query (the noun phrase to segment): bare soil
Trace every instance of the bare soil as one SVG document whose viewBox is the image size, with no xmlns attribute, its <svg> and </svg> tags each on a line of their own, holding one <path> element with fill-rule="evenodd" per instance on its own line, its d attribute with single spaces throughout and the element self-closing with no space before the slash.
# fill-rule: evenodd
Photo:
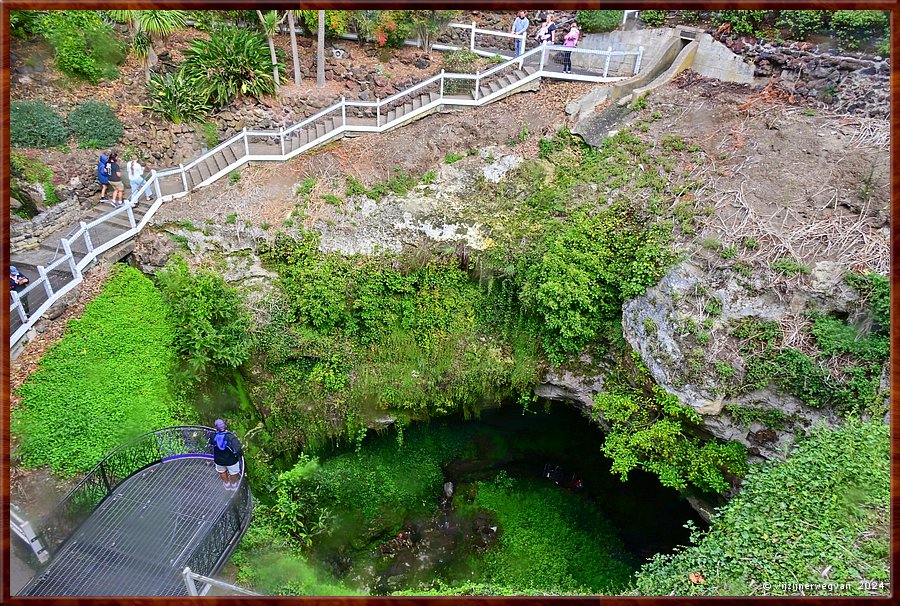
<svg viewBox="0 0 900 606">
<path fill-rule="evenodd" d="M 696 197 L 703 216 L 701 238 L 716 237 L 726 246 L 754 238 L 759 245 L 756 251 L 744 251 L 745 260 L 768 262 L 784 257 L 809 265 L 819 261 L 833 261 L 849 269 L 887 271 L 889 255 L 890 162 L 887 121 L 846 116 L 794 104 L 788 95 L 769 88 L 757 92 L 741 86 L 703 78 L 691 72 L 685 73 L 650 99 L 638 118 L 651 121 L 648 132 L 657 142 L 672 134 L 702 148 L 709 161 L 684 167 L 705 184 Z"/>
</svg>

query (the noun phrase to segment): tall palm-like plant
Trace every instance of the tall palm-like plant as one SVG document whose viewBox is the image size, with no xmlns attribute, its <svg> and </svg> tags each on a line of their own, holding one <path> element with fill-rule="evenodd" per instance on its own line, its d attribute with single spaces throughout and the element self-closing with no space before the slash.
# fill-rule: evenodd
<svg viewBox="0 0 900 606">
<path fill-rule="evenodd" d="M 137 11 L 138 15 L 137 19 L 141 30 L 147 32 L 154 41 L 162 40 L 164 48 L 168 48 L 168 40 L 172 33 L 184 27 L 186 23 L 186 12 L 182 10 L 142 10 Z"/>
<path fill-rule="evenodd" d="M 317 88 L 324 88 L 325 84 L 325 79 L 324 75 L 325 67 L 324 44 L 325 28 L 325 11 L 321 9 L 318 13 L 317 51 Z"/>
<path fill-rule="evenodd" d="M 286 11 L 290 34 L 291 42 L 293 66 L 294 78 L 294 83 L 299 86 L 302 78 L 300 67 L 295 22 L 295 11 L 291 10 Z"/>
<path fill-rule="evenodd" d="M 278 26 L 283 22 L 285 15 L 279 19 L 277 10 L 268 11 L 264 14 L 258 10 L 256 12 L 259 18 L 268 41 L 273 69 L 273 73 L 276 90 L 276 94 L 280 83 L 276 53 L 274 43 L 274 36 Z"/>
<path fill-rule="evenodd" d="M 184 27 L 186 22 L 186 12 L 179 10 L 111 10 L 106 12 L 114 21 L 127 24 L 132 41 L 131 50 L 140 60 L 144 68 L 146 81 L 150 81 L 150 71 L 158 62 L 157 54 L 154 48 L 154 43 L 161 39 L 166 47 L 169 36 L 177 30 Z"/>
</svg>

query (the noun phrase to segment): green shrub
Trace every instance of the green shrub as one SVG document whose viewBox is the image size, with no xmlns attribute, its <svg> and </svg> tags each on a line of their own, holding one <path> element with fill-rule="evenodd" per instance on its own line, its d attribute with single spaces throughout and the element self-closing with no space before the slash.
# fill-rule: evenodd
<svg viewBox="0 0 900 606">
<path fill-rule="evenodd" d="M 50 148 L 65 144 L 68 138 L 68 134 L 62 117 L 41 101 L 23 101 L 19 102 L 12 102 L 10 106 L 10 142 L 12 146 L 23 147 Z"/>
<path fill-rule="evenodd" d="M 600 33 L 614 30 L 619 27 L 623 19 L 624 11 L 618 10 L 577 10 L 576 20 L 584 33 Z"/>
<path fill-rule="evenodd" d="M 639 219 L 623 204 L 616 204 L 595 214 L 575 217 L 570 226 L 549 235 L 521 266 L 521 300 L 525 309 L 537 315 L 543 326 L 545 349 L 554 361 L 562 361 L 565 355 L 574 353 L 588 343 L 598 338 L 609 322 L 620 316 L 622 303 L 627 299 L 640 295 L 660 278 L 675 258 L 668 246 L 671 235 L 662 225 L 654 225 Z"/>
<path fill-rule="evenodd" d="M 148 85 L 152 105 L 144 107 L 166 118 L 176 124 L 195 121 L 203 121 L 211 108 L 208 102 L 207 92 L 194 86 L 185 79 L 184 73 L 180 71 L 173 75 L 168 73 L 164 77 L 154 74 Z"/>
<path fill-rule="evenodd" d="M 453 164 L 458 161 L 464 158 L 465 155 L 452 152 L 447 152 L 445 155 L 444 162 L 447 164 Z"/>
<path fill-rule="evenodd" d="M 791 276 L 799 274 L 809 274 L 810 270 L 809 267 L 792 259 L 786 258 L 782 258 L 771 263 L 771 269 L 778 272 Z"/>
<path fill-rule="evenodd" d="M 202 133 L 206 147 L 209 149 L 213 149 L 219 144 L 217 128 L 217 123 L 208 121 L 202 123 Z"/>
<path fill-rule="evenodd" d="M 823 27 L 828 12 L 819 10 L 781 10 L 776 24 L 779 28 L 783 28 L 788 30 L 788 39 L 797 40 L 803 40 L 810 34 L 814 33 Z"/>
<path fill-rule="evenodd" d="M 53 176 L 53 172 L 48 166 L 37 160 L 33 160 L 21 153 L 13 152 L 10 156 L 10 172 L 12 176 L 16 176 L 24 180 L 29 183 L 37 183 L 41 184 L 44 194 L 44 204 L 48 206 L 58 203 L 59 199 L 55 188 L 52 182 Z"/>
<path fill-rule="evenodd" d="M 663 25 L 666 21 L 668 11 L 662 10 L 642 10 L 639 14 L 642 21 L 650 27 L 654 28 Z"/>
<path fill-rule="evenodd" d="M 94 143 L 93 148 L 110 147 L 118 143 L 123 133 L 123 126 L 114 111 L 107 103 L 88 101 L 77 106 L 68 116 L 68 122 L 72 133 L 81 145 L 90 140 Z"/>
<path fill-rule="evenodd" d="M 888 12 L 880 10 L 838 10 L 833 13 L 830 23 L 830 28 L 836 33 L 844 47 L 852 49 L 858 47 L 861 43 L 885 32 L 889 26 Z"/>
<path fill-rule="evenodd" d="M 639 468 L 658 476 L 664 486 L 681 489 L 690 484 L 703 491 L 724 492 L 729 486 L 725 474 L 740 476 L 746 473 L 746 449 L 738 442 L 720 443 L 714 440 L 705 443 L 690 435 L 688 427 L 701 425 L 701 418 L 693 409 L 681 403 L 678 398 L 655 386 L 652 395 L 646 395 L 629 386 L 612 384 L 610 391 L 594 396 L 595 405 L 594 414 L 601 415 L 610 428 L 604 439 L 603 454 L 612 460 L 611 472 L 619 474 L 624 482 L 633 469 Z"/>
<path fill-rule="evenodd" d="M 187 88 L 195 89 L 211 106 L 223 107 L 238 97 L 245 95 L 257 99 L 275 92 L 275 86 L 271 59 L 266 39 L 251 30 L 223 27 L 214 32 L 209 39 L 195 39 L 184 53 L 185 59 L 180 68 Z M 279 64 L 279 69 L 284 69 L 283 65 Z"/>
<path fill-rule="evenodd" d="M 758 10 L 722 10 L 713 12 L 713 22 L 722 24 L 728 23 L 736 34 L 759 37 L 761 33 L 761 28 L 766 21 L 770 19 L 774 15 L 774 11 Z"/>
<path fill-rule="evenodd" d="M 445 54 L 444 58 L 444 70 L 449 73 L 458 73 L 471 74 L 477 72 L 479 56 L 475 53 L 467 49 L 462 49 Z M 445 94 L 457 94 L 462 92 L 471 91 L 474 86 L 474 81 L 470 80 L 454 79 L 450 78 L 445 80 L 444 89 Z"/>
<path fill-rule="evenodd" d="M 879 420 L 872 423 L 848 422 L 838 429 L 813 428 L 810 437 L 800 442 L 786 461 L 754 466 L 744 481 L 742 491 L 719 510 L 711 527 L 707 532 L 693 531 L 691 545 L 668 555 L 656 555 L 637 575 L 636 589 L 640 595 L 721 596 L 748 595 L 797 595 L 797 584 L 811 583 L 805 595 L 889 595 L 889 557 L 890 429 Z M 692 582 L 691 573 L 704 577 L 703 583 Z"/>
<path fill-rule="evenodd" d="M 62 72 L 95 84 L 102 78 L 112 79 L 118 76 L 117 64 L 122 62 L 125 56 L 123 45 L 116 40 L 114 31 L 101 17 L 98 11 L 84 10 L 52 10 L 43 12 L 36 28 L 54 47 L 56 65 Z"/>
<path fill-rule="evenodd" d="M 62 340 L 42 358 L 39 370 L 18 390 L 23 402 L 12 411 L 12 432 L 20 439 L 19 452 L 27 466 L 51 466 L 55 472 L 70 475 L 90 469 L 110 450 L 133 435 L 193 419 L 177 419 L 177 401 L 169 385 L 176 359 L 173 343 L 175 328 L 167 315 L 165 302 L 151 281 L 136 269 L 117 265 L 101 294 L 87 305 L 82 315 L 69 321 Z"/>
<path fill-rule="evenodd" d="M 193 374 L 190 378 L 201 378 L 213 371 L 237 368 L 248 359 L 251 345 L 250 328 L 250 317 L 239 292 L 225 283 L 221 276 L 211 271 L 199 270 L 192 272 L 184 260 L 177 257 L 156 274 L 157 282 L 168 304 L 170 316 L 177 327 L 174 340 L 175 348 L 185 359 Z"/>
</svg>

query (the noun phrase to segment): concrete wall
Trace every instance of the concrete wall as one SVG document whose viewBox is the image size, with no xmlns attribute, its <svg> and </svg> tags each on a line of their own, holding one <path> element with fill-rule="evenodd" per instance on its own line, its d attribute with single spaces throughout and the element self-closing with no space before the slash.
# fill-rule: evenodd
<svg viewBox="0 0 900 606">
<path fill-rule="evenodd" d="M 606 50 L 611 46 L 613 50 L 636 51 L 642 46 L 644 47 L 641 70 L 642 72 L 657 61 L 659 57 L 667 48 L 668 43 L 675 37 L 676 31 L 670 28 L 662 28 L 632 31 L 616 31 L 599 34 L 586 34 L 578 46 L 582 48 Z M 610 74 L 632 74 L 635 56 L 612 57 L 610 63 Z"/>
<path fill-rule="evenodd" d="M 674 60 L 668 69 L 649 84 L 645 86 L 635 89 L 630 96 L 619 101 L 620 104 L 635 101 L 643 95 L 651 92 L 673 79 L 679 73 L 692 66 L 698 53 L 699 41 L 695 40 L 684 47 Z"/>
<path fill-rule="evenodd" d="M 752 84 L 754 80 L 754 66 L 744 62 L 742 56 L 737 55 L 724 45 L 714 39 L 709 34 L 705 33 L 698 37 L 699 47 L 691 69 L 703 76 L 718 79 L 725 81 L 746 84 Z"/>
</svg>

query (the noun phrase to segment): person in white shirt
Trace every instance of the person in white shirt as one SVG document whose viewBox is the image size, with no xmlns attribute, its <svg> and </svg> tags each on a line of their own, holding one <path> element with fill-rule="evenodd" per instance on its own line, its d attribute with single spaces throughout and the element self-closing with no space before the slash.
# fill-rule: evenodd
<svg viewBox="0 0 900 606">
<path fill-rule="evenodd" d="M 138 161 L 136 156 L 132 155 L 131 159 L 127 164 L 127 168 L 128 176 L 131 187 L 132 194 L 140 189 L 146 181 L 144 178 L 144 169 Z M 147 201 L 151 201 L 150 189 L 148 188 L 145 193 Z"/>
</svg>

